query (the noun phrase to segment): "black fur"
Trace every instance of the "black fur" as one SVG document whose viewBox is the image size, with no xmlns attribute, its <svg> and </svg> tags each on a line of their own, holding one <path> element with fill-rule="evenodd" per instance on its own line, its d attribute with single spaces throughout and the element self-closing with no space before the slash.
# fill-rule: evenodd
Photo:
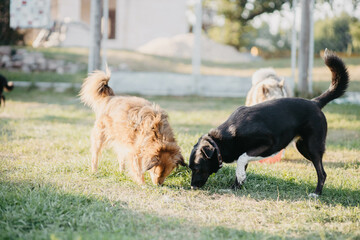
<svg viewBox="0 0 360 240">
<path fill-rule="evenodd" d="M 8 82 L 6 78 L 2 75 L 0 73 L 0 107 L 2 104 L 5 108 L 5 96 L 3 94 L 4 89 L 6 91 L 11 91 L 13 89 L 13 85 L 12 82 Z"/>
<path fill-rule="evenodd" d="M 332 83 L 328 90 L 313 100 L 308 100 L 300 98 L 283 98 L 269 101 L 249 107 L 242 106 L 235 110 L 225 122 L 205 135 L 200 138 L 190 154 L 189 165 L 192 171 L 191 186 L 195 188 L 202 187 L 206 182 L 210 174 L 217 172 L 219 168 L 217 154 L 210 154 L 217 151 L 208 139 L 211 138 L 217 145 L 224 162 L 229 163 L 236 161 L 243 152 L 250 156 L 258 156 L 267 157 L 279 151 L 287 146 L 296 136 L 300 137 L 295 144 L 298 150 L 304 157 L 313 162 L 318 178 L 318 182 L 315 193 L 320 195 L 326 178 L 326 174 L 323 168 L 322 159 L 325 149 L 325 144 L 327 132 L 327 124 L 326 119 L 321 110 L 327 103 L 334 99 L 343 95 L 347 87 L 349 80 L 348 72 L 342 60 L 335 55 L 326 51 L 325 58 L 325 63 L 332 72 Z"/>
</svg>

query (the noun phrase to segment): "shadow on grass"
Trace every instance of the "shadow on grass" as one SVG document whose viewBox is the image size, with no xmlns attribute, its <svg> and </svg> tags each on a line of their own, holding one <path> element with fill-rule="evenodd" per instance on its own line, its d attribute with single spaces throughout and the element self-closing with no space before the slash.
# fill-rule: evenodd
<svg viewBox="0 0 360 240">
<path fill-rule="evenodd" d="M 348 162 L 328 162 L 324 161 L 323 163 L 325 171 L 326 171 L 327 168 L 335 168 L 348 169 L 350 168 L 355 169 L 360 168 L 360 162 L 356 161 Z M 283 162 L 287 162 L 293 164 L 304 164 L 304 160 L 298 159 L 294 159 L 288 160 L 284 159 Z"/>
<path fill-rule="evenodd" d="M 309 198 L 308 195 L 314 191 L 316 187 L 317 181 L 316 173 L 314 168 L 314 177 L 310 182 L 301 180 L 291 176 L 286 179 L 271 176 L 263 175 L 249 171 L 247 174 L 247 179 L 242 189 L 232 190 L 231 187 L 235 179 L 235 167 L 225 167 L 217 173 L 211 176 L 203 188 L 206 191 L 210 194 L 226 194 L 231 193 L 240 196 L 247 196 L 260 201 L 263 200 L 271 200 L 278 201 L 276 200 L 299 201 Z M 337 188 L 329 186 L 325 183 L 322 194 L 318 199 L 323 203 L 331 205 L 338 204 L 345 206 L 360 206 L 360 189 L 356 190 L 345 188 Z"/>
<path fill-rule="evenodd" d="M 16 182 L 0 181 L 0 234 L 2 239 L 93 239 L 209 239 L 262 239 L 266 238 L 277 239 L 283 239 L 282 236 L 271 235 L 261 232 L 250 232 L 217 226 L 211 227 L 200 226 L 182 219 L 167 217 L 162 217 L 146 213 L 139 213 L 128 208 L 127 203 L 118 201 L 112 202 L 95 198 L 90 196 L 70 194 L 59 190 L 50 185 Z"/>
</svg>

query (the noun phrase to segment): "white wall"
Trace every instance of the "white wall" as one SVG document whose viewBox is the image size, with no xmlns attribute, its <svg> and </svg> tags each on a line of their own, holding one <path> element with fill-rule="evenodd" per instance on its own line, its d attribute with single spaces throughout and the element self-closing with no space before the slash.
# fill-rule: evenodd
<svg viewBox="0 0 360 240">
<path fill-rule="evenodd" d="M 58 7 L 57 15 L 57 19 L 61 19 L 62 20 L 66 18 L 69 18 L 74 21 L 78 21 L 80 20 L 81 8 L 80 10 L 81 5 L 81 1 L 79 0 L 59 0 L 58 3 L 57 7 Z"/>
<path fill-rule="evenodd" d="M 179 34 L 186 33 L 188 27 L 185 14 L 186 8 L 186 0 L 117 0 L 116 17 L 116 38 L 112 40 L 108 40 L 107 48 L 130 49 L 135 49 L 144 44 L 158 37 L 169 37 Z M 58 19 L 62 19 L 69 17 L 74 21 L 81 21 L 81 0 L 60 0 L 58 4 Z M 89 34 L 83 27 L 69 25 L 67 40 L 63 42 L 62 46 L 88 46 Z M 80 34 L 76 28 L 81 28 Z"/>
<path fill-rule="evenodd" d="M 186 9 L 186 1 L 184 0 L 118 0 L 117 11 L 117 42 L 122 48 L 135 49 L 155 38 L 162 37 L 168 37 L 187 32 L 187 28 L 188 26 L 185 13 Z"/>
</svg>

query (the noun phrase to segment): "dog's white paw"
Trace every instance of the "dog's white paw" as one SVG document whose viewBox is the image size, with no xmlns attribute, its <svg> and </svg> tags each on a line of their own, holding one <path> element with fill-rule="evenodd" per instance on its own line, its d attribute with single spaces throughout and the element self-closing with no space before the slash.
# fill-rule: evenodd
<svg viewBox="0 0 360 240">
<path fill-rule="evenodd" d="M 308 197 L 313 198 L 318 198 L 319 196 L 319 195 L 314 193 L 310 193 L 308 196 Z"/>
</svg>

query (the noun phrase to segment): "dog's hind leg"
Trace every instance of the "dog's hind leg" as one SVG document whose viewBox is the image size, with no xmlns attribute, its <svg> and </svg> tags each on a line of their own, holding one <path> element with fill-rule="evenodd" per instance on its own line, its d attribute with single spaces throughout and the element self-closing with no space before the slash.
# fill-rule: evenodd
<svg viewBox="0 0 360 240">
<path fill-rule="evenodd" d="M 95 123 L 95 125 L 91 133 L 91 152 L 92 156 L 91 161 L 91 166 L 92 172 L 96 172 L 98 168 L 98 158 L 100 154 L 104 144 L 105 140 L 105 135 L 103 129 L 100 124 Z"/>
<path fill-rule="evenodd" d="M 309 195 L 309 196 L 313 197 L 316 196 L 321 195 L 322 191 L 326 178 L 327 175 L 323 167 L 322 158 L 323 154 L 325 150 L 325 141 L 321 139 L 317 139 L 314 135 L 310 137 L 303 138 L 299 139 L 296 143 L 296 146 L 300 153 L 306 158 L 312 162 L 315 168 L 317 173 L 318 181 L 316 189 L 314 193 Z"/>
<path fill-rule="evenodd" d="M 307 147 L 306 144 L 302 138 L 299 138 L 296 142 L 296 147 L 301 154 L 307 159 L 311 161 L 309 152 Z"/>
</svg>

